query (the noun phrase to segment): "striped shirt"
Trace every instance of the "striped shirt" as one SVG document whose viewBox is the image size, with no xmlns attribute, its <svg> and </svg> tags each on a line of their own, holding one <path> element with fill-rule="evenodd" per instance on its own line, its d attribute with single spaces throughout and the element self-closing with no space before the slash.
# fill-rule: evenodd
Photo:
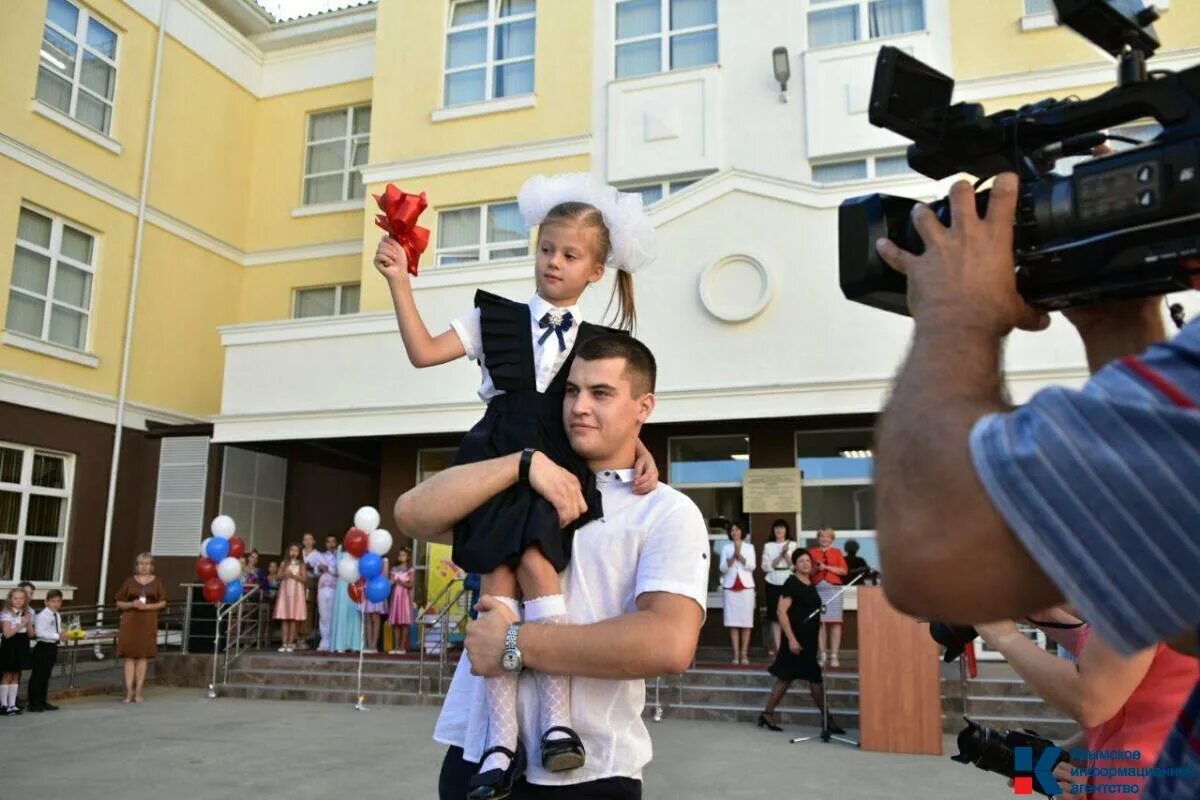
<svg viewBox="0 0 1200 800">
<path fill-rule="evenodd" d="M 1194 321 L 1172 340 L 1155 346 L 1139 357 L 1122 359 L 1097 373 L 1080 392 L 1056 387 L 1039 392 L 1024 408 L 980 419 L 969 440 L 976 470 L 993 503 L 1031 556 L 1107 642 L 1127 654 L 1200 627 L 1200 321 Z M 1172 769 L 1191 767 L 1188 777 L 1153 778 L 1145 793 L 1155 799 L 1200 796 L 1200 686 L 1162 749 L 1158 766 Z"/>
</svg>

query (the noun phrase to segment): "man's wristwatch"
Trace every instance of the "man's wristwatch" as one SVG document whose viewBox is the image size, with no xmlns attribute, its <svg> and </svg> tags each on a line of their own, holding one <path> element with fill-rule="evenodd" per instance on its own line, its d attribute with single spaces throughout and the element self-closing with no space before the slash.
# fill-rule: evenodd
<svg viewBox="0 0 1200 800">
<path fill-rule="evenodd" d="M 528 484 L 529 480 L 531 465 L 533 457 L 537 451 L 533 448 L 525 448 L 522 452 L 519 464 L 519 471 L 518 475 L 519 483 L 524 484 Z"/>
<path fill-rule="evenodd" d="M 523 656 L 517 645 L 519 630 L 522 623 L 516 622 L 510 625 L 506 633 L 504 650 L 501 659 L 501 665 L 504 670 L 511 673 L 521 672 L 523 665 Z"/>
</svg>

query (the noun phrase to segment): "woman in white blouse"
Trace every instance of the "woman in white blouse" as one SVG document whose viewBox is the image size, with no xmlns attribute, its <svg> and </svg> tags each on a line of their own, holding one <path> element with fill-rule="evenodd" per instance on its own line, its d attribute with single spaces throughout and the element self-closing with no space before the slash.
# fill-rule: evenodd
<svg viewBox="0 0 1200 800">
<path fill-rule="evenodd" d="M 792 555 L 798 544 L 792 537 L 788 522 L 781 518 L 772 522 L 772 540 L 763 545 L 762 569 L 765 574 L 766 588 L 767 616 L 770 621 L 773 647 L 770 654 L 773 658 L 779 650 L 781 638 L 781 629 L 777 618 L 778 604 L 783 585 L 792 573 Z"/>
<path fill-rule="evenodd" d="M 725 545 L 722 551 L 719 564 L 724 592 L 724 624 L 730 631 L 734 664 L 749 664 L 748 650 L 753 623 L 755 603 L 755 593 L 753 572 L 756 566 L 756 556 L 754 548 L 745 535 L 743 525 L 733 522 L 730 531 L 731 542 Z"/>
</svg>

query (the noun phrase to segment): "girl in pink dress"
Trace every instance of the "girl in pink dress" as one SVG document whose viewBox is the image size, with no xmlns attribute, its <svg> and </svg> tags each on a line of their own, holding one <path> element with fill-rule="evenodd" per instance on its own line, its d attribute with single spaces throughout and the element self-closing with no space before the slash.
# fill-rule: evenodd
<svg viewBox="0 0 1200 800">
<path fill-rule="evenodd" d="M 301 557 L 301 550 L 299 544 L 291 544 L 288 549 L 284 564 L 280 571 L 280 581 L 274 615 L 275 619 L 281 621 L 281 633 L 282 645 L 279 652 L 294 652 L 299 623 L 305 620 L 307 615 L 305 596 L 305 588 L 308 570 Z"/>
<path fill-rule="evenodd" d="M 390 575 L 393 586 L 391 601 L 391 608 L 388 620 L 393 629 L 394 654 L 405 654 L 408 640 L 409 630 L 414 621 L 413 603 L 411 593 L 414 572 L 410 565 L 410 551 L 406 548 L 401 548 L 397 554 L 397 562 Z"/>
</svg>

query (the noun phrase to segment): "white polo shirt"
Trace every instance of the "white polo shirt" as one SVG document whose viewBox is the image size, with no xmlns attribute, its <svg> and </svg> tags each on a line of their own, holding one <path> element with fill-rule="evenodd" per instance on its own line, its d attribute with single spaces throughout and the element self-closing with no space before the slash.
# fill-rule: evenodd
<svg viewBox="0 0 1200 800">
<path fill-rule="evenodd" d="M 596 474 L 606 516 L 583 526 L 575 533 L 570 564 L 561 576 L 570 624 L 590 624 L 637 611 L 636 598 L 646 592 L 666 592 L 692 598 L 702 610 L 706 607 L 709 569 L 709 543 L 706 523 L 698 507 L 682 493 L 662 483 L 649 495 L 632 494 L 632 469 Z M 653 757 L 650 736 L 642 718 L 645 701 L 645 681 L 603 679 L 571 677 L 571 723 L 586 748 L 586 765 L 565 773 L 549 773 L 541 767 L 537 689 L 531 671 L 522 673 L 517 695 L 521 738 L 528 752 L 527 781 L 538 785 L 566 785 L 614 777 L 641 779 L 642 769 Z M 487 713 L 483 678 L 471 674 L 467 656 L 461 657 L 434 732 L 436 742 L 463 748 L 466 761 L 478 762 L 485 747 Z"/>
</svg>

